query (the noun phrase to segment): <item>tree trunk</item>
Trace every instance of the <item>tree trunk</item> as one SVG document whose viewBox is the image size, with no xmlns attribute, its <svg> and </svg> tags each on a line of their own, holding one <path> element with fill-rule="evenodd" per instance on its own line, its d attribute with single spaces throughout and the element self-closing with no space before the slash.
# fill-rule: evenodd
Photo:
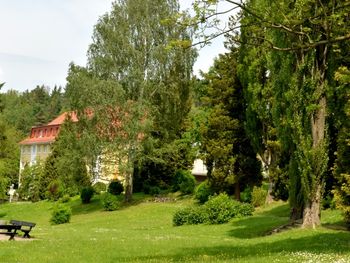
<svg viewBox="0 0 350 263">
<path fill-rule="evenodd" d="M 273 189 L 273 183 L 269 175 L 268 173 L 268 175 L 269 181 L 268 190 L 265 203 L 267 204 L 271 204 L 273 201 L 272 191 Z M 269 174 L 269 170 L 267 170 L 267 174 L 268 172 Z"/>
<path fill-rule="evenodd" d="M 240 185 L 238 181 L 234 184 L 234 186 L 235 190 L 234 188 L 235 198 L 236 200 L 240 201 Z"/>
<path fill-rule="evenodd" d="M 317 185 L 314 196 L 311 200 L 307 200 L 303 212 L 303 222 L 302 227 L 305 228 L 310 228 L 310 227 L 314 228 L 319 225 L 320 225 L 321 221 L 320 220 L 320 213 L 321 193 L 321 185 Z"/>
<path fill-rule="evenodd" d="M 323 171 L 321 170 L 317 170 L 316 167 L 313 167 L 314 171 L 315 180 L 313 184 L 313 190 L 305 204 L 303 212 L 303 222 L 302 226 L 306 228 L 306 227 L 310 227 L 314 228 L 320 224 L 320 209 L 322 189 L 322 182 L 321 178 Z M 313 154 L 322 154 L 322 149 L 325 136 L 326 106 L 326 99 L 323 95 L 319 102 L 319 108 L 311 118 L 311 122 L 313 143 L 312 148 L 317 151 Z M 317 158 L 316 162 L 321 162 L 325 161 L 321 158 Z M 318 163 L 317 166 L 322 168 L 323 164 L 322 163 Z"/>
<path fill-rule="evenodd" d="M 125 202 L 131 202 L 132 198 L 133 188 L 133 173 L 130 173 L 129 170 L 126 174 L 125 179 Z"/>
</svg>

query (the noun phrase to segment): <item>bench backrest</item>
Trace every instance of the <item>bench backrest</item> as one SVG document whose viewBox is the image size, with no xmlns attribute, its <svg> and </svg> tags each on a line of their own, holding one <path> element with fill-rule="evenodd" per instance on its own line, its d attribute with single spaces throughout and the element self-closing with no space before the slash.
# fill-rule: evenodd
<svg viewBox="0 0 350 263">
<path fill-rule="evenodd" d="M 23 226 L 33 227 L 37 224 L 31 222 L 21 221 L 16 220 L 12 220 L 11 219 L 10 224 L 14 225 Z"/>
</svg>

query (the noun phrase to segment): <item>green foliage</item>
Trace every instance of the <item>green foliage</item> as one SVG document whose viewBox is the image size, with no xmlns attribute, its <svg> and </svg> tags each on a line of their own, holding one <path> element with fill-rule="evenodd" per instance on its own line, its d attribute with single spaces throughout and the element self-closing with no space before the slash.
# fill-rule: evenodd
<svg viewBox="0 0 350 263">
<path fill-rule="evenodd" d="M 53 208 L 53 210 L 51 216 L 50 222 L 54 225 L 68 223 L 70 222 L 70 220 L 72 213 L 71 209 L 67 206 L 62 204 L 56 204 Z"/>
<path fill-rule="evenodd" d="M 221 194 L 209 197 L 209 199 L 204 205 L 200 206 L 195 206 L 189 207 L 176 211 L 173 217 L 173 225 L 178 226 L 186 224 L 199 224 L 203 223 L 212 224 L 221 224 L 226 223 L 230 220 L 235 217 L 239 217 L 250 216 L 254 211 L 253 205 L 241 203 L 230 198 L 225 192 Z"/>
<path fill-rule="evenodd" d="M 195 198 L 199 203 L 203 204 L 208 201 L 209 197 L 213 195 L 214 193 L 214 192 L 211 188 L 208 182 L 209 181 L 205 181 L 201 183 L 196 187 L 195 194 Z"/>
<path fill-rule="evenodd" d="M 58 201 L 61 203 L 67 203 L 71 201 L 71 197 L 67 194 L 66 194 L 62 196 Z"/>
<path fill-rule="evenodd" d="M 187 170 L 177 170 L 175 173 L 173 182 L 172 189 L 174 192 L 179 191 L 183 194 L 192 194 L 195 188 L 195 179 L 191 172 Z"/>
<path fill-rule="evenodd" d="M 92 186 L 88 186 L 83 188 L 82 188 L 80 196 L 81 199 L 83 204 L 87 204 L 90 203 L 92 196 L 93 198 L 94 192 L 95 192 L 93 187 Z"/>
<path fill-rule="evenodd" d="M 336 207 L 342 211 L 344 216 L 344 220 L 350 230 L 350 175 L 348 174 L 341 174 L 339 178 L 337 179 L 341 182 L 340 187 L 336 188 L 333 192 L 334 194 L 334 198 L 336 205 Z"/>
<path fill-rule="evenodd" d="M 112 180 L 108 186 L 108 192 L 114 195 L 119 195 L 124 191 L 124 187 L 122 183 L 120 181 L 116 180 L 113 181 Z"/>
<path fill-rule="evenodd" d="M 98 182 L 94 184 L 93 187 L 96 194 L 101 194 L 102 192 L 106 192 L 107 188 L 107 185 L 101 182 Z"/>
<path fill-rule="evenodd" d="M 204 81 L 207 91 L 203 92 L 205 96 L 202 99 L 204 106 L 208 108 L 207 120 L 201 124 L 201 150 L 203 153 L 208 170 L 208 178 L 212 187 L 216 192 L 225 191 L 232 191 L 234 184 L 249 185 L 258 182 L 262 179 L 260 171 L 260 165 L 256 158 L 256 152 L 253 151 L 244 128 L 245 119 L 244 114 L 244 100 L 242 90 L 242 86 L 237 76 L 237 56 L 235 52 L 220 55 L 214 62 L 213 66 L 208 73 L 204 74 Z"/>
<path fill-rule="evenodd" d="M 161 193 L 161 189 L 157 186 L 150 186 L 149 190 L 149 194 L 153 196 L 156 196 L 160 194 Z"/>
<path fill-rule="evenodd" d="M 48 186 L 47 187 L 47 197 L 51 200 L 56 201 L 61 197 L 63 196 L 64 190 L 63 185 L 60 180 L 55 180 L 51 182 L 50 182 Z"/>
<path fill-rule="evenodd" d="M 178 210 L 177 210 L 173 216 L 173 225 L 176 226 L 180 226 L 186 224 L 192 225 L 201 224 L 207 222 L 207 215 L 204 210 L 200 207 L 188 207 Z"/>
<path fill-rule="evenodd" d="M 26 166 L 23 170 L 21 174 L 21 184 L 19 189 L 19 193 L 20 197 L 21 198 L 25 200 L 29 200 L 33 202 L 36 202 L 44 198 L 47 189 L 43 189 L 41 186 L 41 181 L 40 181 L 43 175 L 43 167 L 41 163 L 38 163 L 31 166 Z"/>
<path fill-rule="evenodd" d="M 250 187 L 246 187 L 240 194 L 240 200 L 245 203 L 251 203 L 252 199 L 252 189 Z"/>
<path fill-rule="evenodd" d="M 255 207 L 263 206 L 264 205 L 266 201 L 267 191 L 262 187 L 258 187 L 254 186 L 252 191 L 252 195 L 251 204 Z"/>
<path fill-rule="evenodd" d="M 252 215 L 254 209 L 251 205 L 247 204 L 242 204 L 230 198 L 225 192 L 216 196 L 210 197 L 208 201 L 204 205 L 208 218 L 208 222 L 211 224 L 221 224 L 227 222 L 234 217 L 238 217 Z"/>
<path fill-rule="evenodd" d="M 108 192 L 101 195 L 101 202 L 104 209 L 104 210 L 109 211 L 114 211 L 120 208 L 120 203 L 115 195 L 112 194 Z"/>
<path fill-rule="evenodd" d="M 5 177 L 0 177 L 0 200 L 6 200 L 7 198 L 7 194 L 6 194 L 8 190 L 9 186 L 9 180 Z"/>
</svg>

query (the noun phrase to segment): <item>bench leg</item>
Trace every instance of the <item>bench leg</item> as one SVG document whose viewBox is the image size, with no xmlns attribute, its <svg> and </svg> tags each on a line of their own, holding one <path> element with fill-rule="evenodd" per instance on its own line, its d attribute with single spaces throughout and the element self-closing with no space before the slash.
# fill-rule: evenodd
<svg viewBox="0 0 350 263">
<path fill-rule="evenodd" d="M 25 233 L 23 237 L 24 238 L 30 238 L 29 231 L 25 231 L 27 232 L 23 232 Z"/>
</svg>

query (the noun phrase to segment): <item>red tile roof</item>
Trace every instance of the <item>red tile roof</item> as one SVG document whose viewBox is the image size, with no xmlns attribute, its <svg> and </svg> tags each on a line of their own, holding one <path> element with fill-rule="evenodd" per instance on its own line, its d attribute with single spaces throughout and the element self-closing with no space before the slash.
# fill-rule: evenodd
<svg viewBox="0 0 350 263">
<path fill-rule="evenodd" d="M 50 143 L 54 141 L 55 141 L 56 136 L 49 136 L 51 137 L 47 137 L 31 138 L 27 138 L 21 141 L 19 144 L 23 145 L 38 144 L 45 144 Z"/>
<path fill-rule="evenodd" d="M 73 122 L 77 122 L 78 121 L 77 116 L 75 112 L 64 112 L 46 125 L 38 126 L 32 128 L 30 136 L 23 140 L 19 143 L 20 145 L 41 144 L 45 144 L 50 143 L 54 141 L 59 132 L 60 126 L 68 117 L 69 115 Z"/>
<path fill-rule="evenodd" d="M 65 112 L 63 113 L 47 124 L 48 126 L 55 125 L 59 125 L 63 124 L 63 123 L 69 115 L 70 117 L 73 122 L 77 122 L 78 120 L 77 116 L 75 112 Z"/>
</svg>

